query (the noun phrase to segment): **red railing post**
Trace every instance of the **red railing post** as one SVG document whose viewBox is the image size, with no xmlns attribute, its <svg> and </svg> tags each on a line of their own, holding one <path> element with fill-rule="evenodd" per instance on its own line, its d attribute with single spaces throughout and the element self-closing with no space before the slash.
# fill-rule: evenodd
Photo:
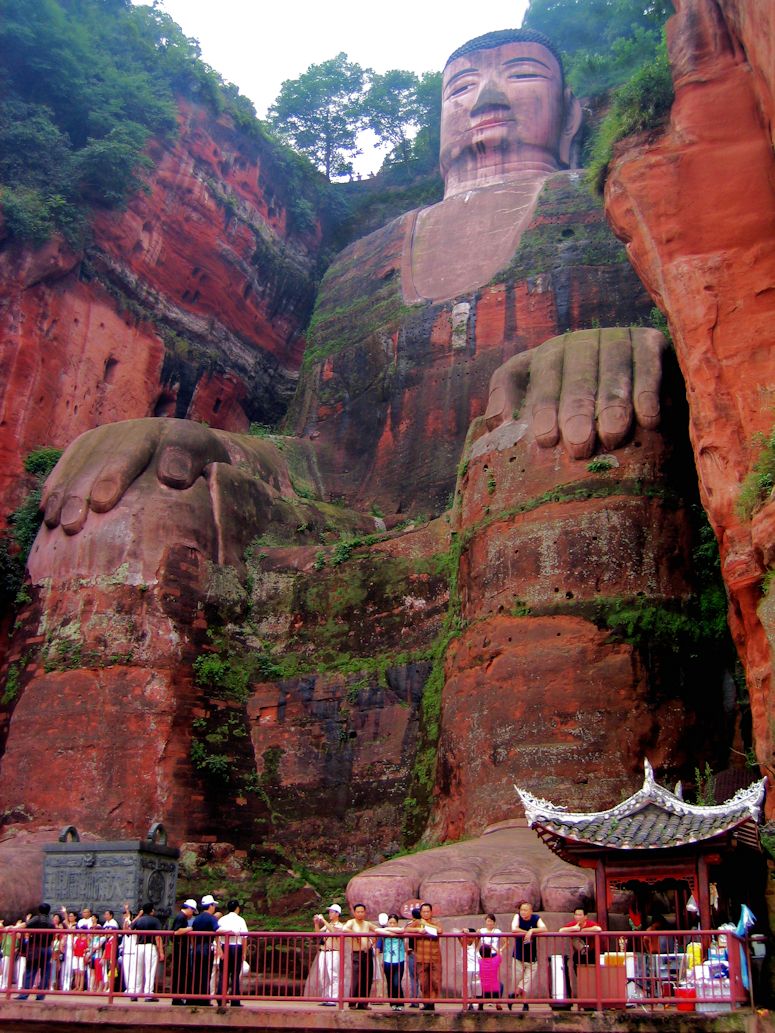
<svg viewBox="0 0 775 1033">
<path fill-rule="evenodd" d="M 462 1010 L 466 1012 L 468 1001 L 468 938 L 469 934 L 464 934 L 462 939 L 463 957 L 462 986 L 462 991 L 461 995 L 462 1001 Z"/>
<path fill-rule="evenodd" d="M 118 963 L 118 951 L 117 932 L 111 932 L 106 942 L 108 948 L 107 952 L 107 959 L 109 967 L 108 974 L 108 1003 L 112 1005 L 114 996 L 115 968 Z"/>
<path fill-rule="evenodd" d="M 221 953 L 220 963 L 221 970 L 220 1006 L 225 1008 L 229 985 L 230 935 L 228 932 L 223 938 L 222 944 L 219 945 L 217 939 L 214 943 L 216 948 L 216 959 L 219 949 Z"/>
<path fill-rule="evenodd" d="M 339 1010 L 343 1010 L 344 1004 L 344 993 L 345 961 L 346 955 L 344 933 L 336 934 L 338 941 L 339 960 L 338 971 L 337 1004 Z"/>
<path fill-rule="evenodd" d="M 8 958 L 9 965 L 9 969 L 7 973 L 6 992 L 6 1000 L 10 1000 L 15 979 L 17 959 L 19 933 L 11 930 L 10 937 L 11 937 L 10 954 Z"/>
<path fill-rule="evenodd" d="M 601 960 L 599 957 L 596 961 L 594 974 L 595 982 L 594 990 L 595 994 L 595 1007 L 596 1011 L 600 1012 L 603 1010 L 602 1001 L 602 967 Z"/>
</svg>

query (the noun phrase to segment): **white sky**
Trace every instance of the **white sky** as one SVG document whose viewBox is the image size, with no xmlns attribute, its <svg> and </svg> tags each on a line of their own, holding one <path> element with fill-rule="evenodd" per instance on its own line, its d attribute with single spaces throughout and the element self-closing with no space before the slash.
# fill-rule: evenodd
<svg viewBox="0 0 775 1033">
<path fill-rule="evenodd" d="M 310 64 L 322 62 L 344 50 L 349 59 L 381 73 L 395 67 L 420 72 L 440 70 L 451 52 L 468 39 L 496 29 L 519 27 L 529 0 L 384 0 L 379 4 L 362 0 L 161 0 L 160 5 L 182 28 L 186 35 L 198 39 L 204 60 L 254 102 L 259 117 L 263 117 L 278 93 L 283 80 L 298 77 Z M 363 174 L 378 168 L 383 158 L 365 138 L 361 143 L 364 153 L 356 162 L 356 170 Z"/>
</svg>

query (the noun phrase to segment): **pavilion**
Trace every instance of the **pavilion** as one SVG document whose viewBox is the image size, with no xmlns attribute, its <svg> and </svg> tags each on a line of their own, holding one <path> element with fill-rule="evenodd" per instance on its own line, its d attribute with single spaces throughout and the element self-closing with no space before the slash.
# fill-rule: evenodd
<svg viewBox="0 0 775 1033">
<path fill-rule="evenodd" d="M 571 864 L 595 870 L 598 925 L 609 929 L 609 910 L 616 891 L 643 885 L 672 893 L 675 904 L 675 918 L 678 928 L 688 928 L 687 901 L 693 896 L 699 911 L 701 929 L 711 929 L 711 872 L 739 848 L 760 852 L 759 823 L 766 785 L 766 777 L 740 790 L 726 802 L 707 806 L 684 802 L 680 782 L 672 792 L 656 782 L 651 764 L 646 760 L 643 787 L 630 797 L 609 810 L 587 813 L 571 812 L 515 786 L 524 808 L 528 824 L 552 851 Z"/>
</svg>

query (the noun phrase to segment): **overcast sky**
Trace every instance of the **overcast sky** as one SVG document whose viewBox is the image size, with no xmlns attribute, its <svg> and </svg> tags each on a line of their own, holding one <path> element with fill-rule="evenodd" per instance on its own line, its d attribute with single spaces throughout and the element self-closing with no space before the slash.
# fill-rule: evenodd
<svg viewBox="0 0 775 1033">
<path fill-rule="evenodd" d="M 528 0 L 386 0 L 377 4 L 362 0 L 162 0 L 160 6 L 181 26 L 187 36 L 198 39 L 204 60 L 254 102 L 260 118 L 277 96 L 283 80 L 298 77 L 310 64 L 323 62 L 343 50 L 350 59 L 381 73 L 396 67 L 420 72 L 440 70 L 451 52 L 468 39 L 492 30 L 520 26 Z M 381 159 L 364 140 L 364 155 L 358 160 L 357 169 L 364 174 L 380 165 Z"/>
</svg>

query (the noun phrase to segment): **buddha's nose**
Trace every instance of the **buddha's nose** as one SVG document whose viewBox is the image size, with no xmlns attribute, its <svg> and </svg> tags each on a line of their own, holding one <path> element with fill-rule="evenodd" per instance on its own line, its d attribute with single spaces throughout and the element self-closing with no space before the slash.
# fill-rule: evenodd
<svg viewBox="0 0 775 1033">
<path fill-rule="evenodd" d="M 472 111 L 473 115 L 481 114 L 488 109 L 501 107 L 506 109 L 511 107 L 509 99 L 499 87 L 491 79 L 487 79 L 482 83 Z"/>
</svg>

